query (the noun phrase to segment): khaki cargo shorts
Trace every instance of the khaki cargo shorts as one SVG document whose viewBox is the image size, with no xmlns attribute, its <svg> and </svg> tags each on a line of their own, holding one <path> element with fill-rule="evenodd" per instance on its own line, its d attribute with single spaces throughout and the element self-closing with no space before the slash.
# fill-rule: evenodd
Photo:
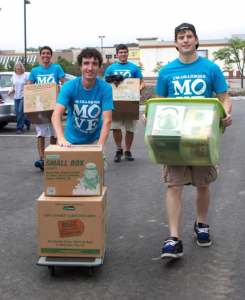
<svg viewBox="0 0 245 300">
<path fill-rule="evenodd" d="M 163 165 L 163 177 L 167 186 L 182 185 L 192 185 L 196 187 L 208 187 L 210 183 L 215 181 L 218 177 L 219 169 L 217 165 L 213 166 L 181 166 Z"/>
<path fill-rule="evenodd" d="M 137 132 L 138 120 L 114 120 L 113 122 L 112 120 L 111 130 L 116 129 L 125 129 L 127 131 L 135 133 Z"/>
</svg>

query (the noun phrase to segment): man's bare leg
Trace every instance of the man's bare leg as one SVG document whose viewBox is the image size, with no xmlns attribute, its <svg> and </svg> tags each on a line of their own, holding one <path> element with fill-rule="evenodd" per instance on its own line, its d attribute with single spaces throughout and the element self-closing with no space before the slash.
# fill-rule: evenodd
<svg viewBox="0 0 245 300">
<path fill-rule="evenodd" d="M 197 244 L 202 247 L 207 247 L 211 246 L 212 242 L 211 238 L 209 234 L 209 225 L 205 224 L 205 220 L 208 212 L 210 201 L 210 187 L 199 187 L 197 188 L 196 189 L 196 199 L 197 215 L 197 219 L 198 225 L 197 227 L 195 223 L 194 230 L 195 234 L 197 238 Z"/>
<path fill-rule="evenodd" d="M 56 145 L 57 140 L 58 139 L 53 136 L 51 136 L 50 139 L 50 144 L 55 145 Z"/>
<path fill-rule="evenodd" d="M 183 188 L 183 186 L 170 186 L 172 187 L 168 187 L 168 189 L 166 201 L 166 207 L 170 232 L 170 236 L 179 238 L 179 231 L 180 221 L 182 213 L 182 200 L 181 196 Z"/>
<path fill-rule="evenodd" d="M 45 141 L 45 138 L 41 136 L 39 136 L 38 139 L 38 148 L 40 160 L 43 160 L 44 158 Z"/>
<path fill-rule="evenodd" d="M 134 137 L 134 132 L 126 131 L 125 138 L 125 149 L 126 147 L 125 151 L 130 151 L 133 141 Z"/>
<path fill-rule="evenodd" d="M 113 129 L 113 135 L 115 143 L 116 143 L 117 149 L 122 149 L 122 130 L 120 129 Z"/>
<path fill-rule="evenodd" d="M 210 201 L 210 187 L 197 187 L 196 190 L 196 199 L 197 217 L 197 222 L 201 223 L 205 223 L 205 220 L 208 212 Z"/>
</svg>

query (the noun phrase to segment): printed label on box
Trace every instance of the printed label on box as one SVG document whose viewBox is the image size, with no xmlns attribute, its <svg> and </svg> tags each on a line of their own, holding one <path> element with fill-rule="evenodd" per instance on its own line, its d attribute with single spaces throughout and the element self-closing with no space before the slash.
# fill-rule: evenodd
<svg viewBox="0 0 245 300">
<path fill-rule="evenodd" d="M 63 238 L 75 236 L 81 236 L 85 230 L 84 223 L 79 220 L 80 219 L 76 219 L 74 220 L 70 220 L 60 221 L 58 222 L 60 237 Z"/>
</svg>

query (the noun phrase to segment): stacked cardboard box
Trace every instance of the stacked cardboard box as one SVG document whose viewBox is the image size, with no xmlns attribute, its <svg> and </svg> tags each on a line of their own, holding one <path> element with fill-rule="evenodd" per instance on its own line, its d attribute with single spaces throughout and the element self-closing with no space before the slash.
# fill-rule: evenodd
<svg viewBox="0 0 245 300">
<path fill-rule="evenodd" d="M 24 112 L 30 121 L 34 124 L 38 124 L 47 123 L 51 122 L 51 117 L 55 107 L 58 96 L 58 88 L 56 82 L 51 83 L 37 84 L 28 85 L 24 86 Z"/>
<path fill-rule="evenodd" d="M 139 113 L 140 91 L 140 79 L 136 78 L 126 78 L 117 86 L 113 83 L 111 83 L 111 84 L 113 91 L 113 97 L 114 109 L 112 117 L 113 120 L 139 120 Z"/>
<path fill-rule="evenodd" d="M 68 148 L 64 148 L 54 145 L 50 145 L 45 151 L 44 186 L 44 192 L 37 201 L 38 207 L 39 256 L 44 256 L 67 257 L 103 257 L 107 233 L 107 188 L 103 186 L 103 150 L 101 146 L 94 145 L 72 146 Z"/>
</svg>

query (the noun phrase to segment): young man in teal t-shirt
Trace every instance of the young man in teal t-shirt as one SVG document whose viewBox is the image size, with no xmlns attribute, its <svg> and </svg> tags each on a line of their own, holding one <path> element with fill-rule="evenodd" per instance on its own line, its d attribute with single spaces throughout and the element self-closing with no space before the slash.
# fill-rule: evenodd
<svg viewBox="0 0 245 300">
<path fill-rule="evenodd" d="M 175 44 L 176 48 L 179 52 L 179 57 L 175 60 L 162 68 L 157 81 L 155 92 L 158 98 L 174 98 L 178 97 L 185 98 L 195 97 L 204 98 L 212 98 L 212 92 L 215 91 L 223 105 L 226 112 L 227 117 L 220 121 L 222 126 L 230 126 L 232 123 L 232 118 L 230 114 L 232 105 L 228 95 L 226 82 L 223 74 L 218 66 L 205 58 L 199 57 L 196 51 L 199 45 L 199 43 L 195 28 L 192 24 L 184 23 L 175 28 Z M 194 232 L 197 238 L 197 244 L 202 247 L 206 247 L 211 246 L 212 242 L 209 232 L 209 226 L 205 222 L 208 211 L 210 200 L 210 189 L 209 184 L 217 179 L 218 173 L 218 166 L 203 167 L 195 166 L 175 166 L 163 165 L 163 176 L 168 187 L 166 202 L 166 207 L 170 232 L 170 237 L 165 240 L 161 258 L 175 258 L 183 256 L 183 247 L 182 242 L 179 238 L 179 233 L 180 221 L 182 213 L 182 200 L 181 196 L 184 185 L 192 185 L 196 187 L 196 197 L 197 219 L 194 225 Z M 141 123 L 146 124 L 146 118 L 143 114 Z"/>
</svg>

